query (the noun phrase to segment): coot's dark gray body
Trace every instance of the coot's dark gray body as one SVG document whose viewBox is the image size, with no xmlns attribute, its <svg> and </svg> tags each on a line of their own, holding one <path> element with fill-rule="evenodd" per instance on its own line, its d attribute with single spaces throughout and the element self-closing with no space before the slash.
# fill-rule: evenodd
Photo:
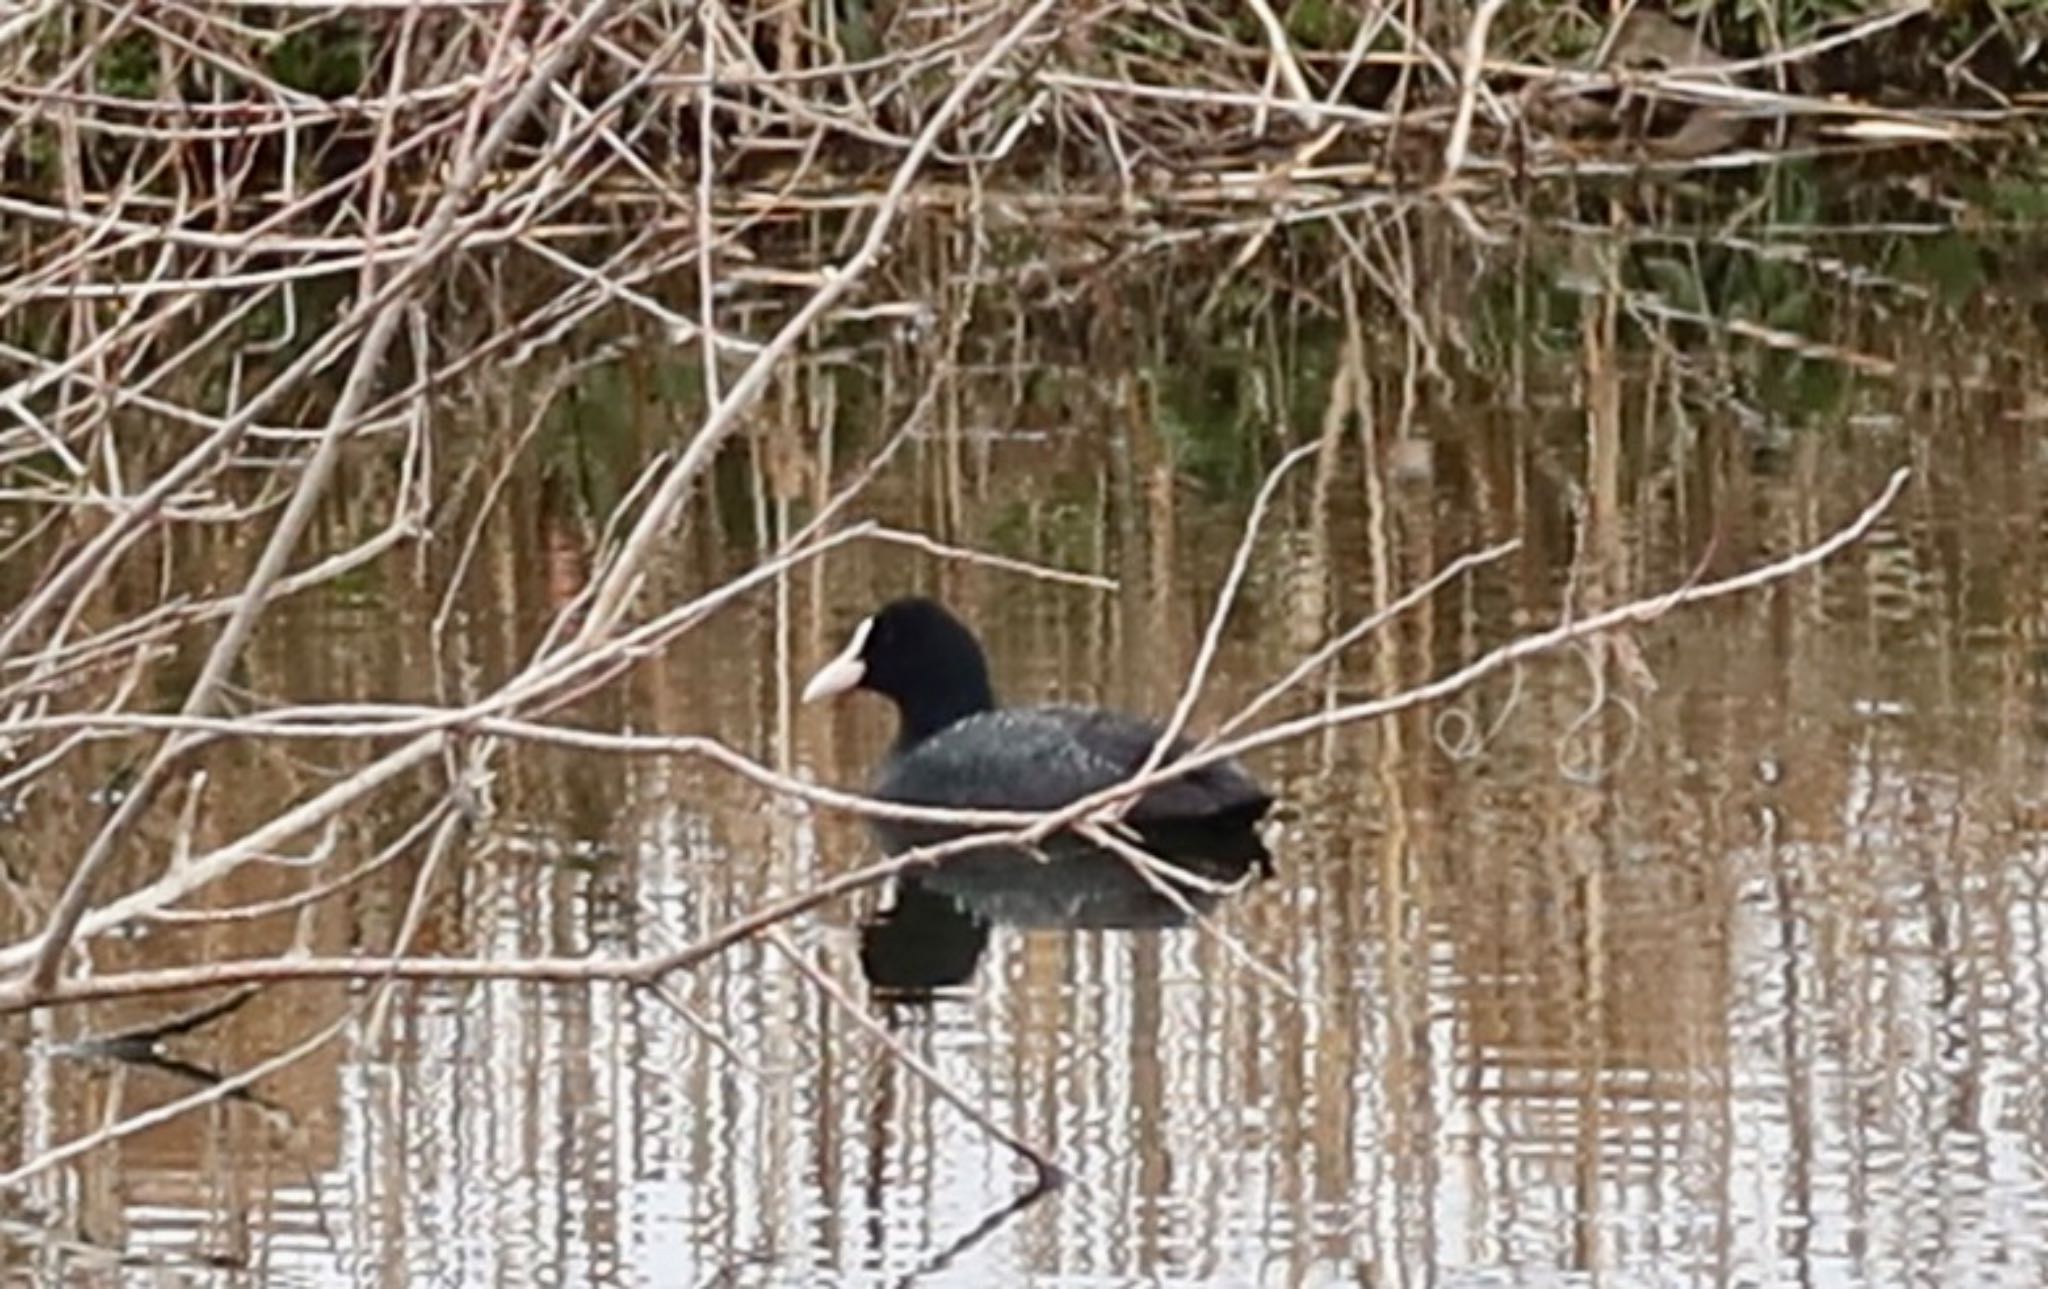
<svg viewBox="0 0 2048 1289">
<path fill-rule="evenodd" d="M 1161 727 L 1112 712 L 1068 706 L 994 709 L 967 716 L 889 757 L 876 783 L 876 795 L 908 804 L 1021 811 L 1049 811 L 1129 779 L 1141 769 L 1163 731 Z M 1148 789 L 1124 817 L 1131 823 L 1208 820 L 1220 823 L 1256 823 L 1273 801 L 1238 763 L 1227 759 Z M 1185 740 L 1175 740 L 1167 755 L 1168 762 L 1190 750 Z"/>
<path fill-rule="evenodd" d="M 876 795 L 905 804 L 1014 812 L 1050 811 L 1134 777 L 1161 736 L 1161 726 L 1112 712 L 1074 706 L 998 707 L 981 647 L 971 632 L 943 607 L 925 598 L 894 601 L 857 626 L 844 653 L 820 669 L 805 689 L 805 702 L 863 687 L 893 701 L 900 716 L 899 735 L 876 783 Z M 1144 792 L 1122 819 L 1140 843 L 1160 857 L 1186 856 L 1207 862 L 1270 865 L 1255 828 L 1272 803 L 1271 797 L 1234 761 L 1221 761 L 1166 781 Z M 961 834 L 961 827 L 879 820 L 875 828 L 892 852 Z M 1189 751 L 1185 740 L 1173 742 L 1167 761 Z"/>
</svg>

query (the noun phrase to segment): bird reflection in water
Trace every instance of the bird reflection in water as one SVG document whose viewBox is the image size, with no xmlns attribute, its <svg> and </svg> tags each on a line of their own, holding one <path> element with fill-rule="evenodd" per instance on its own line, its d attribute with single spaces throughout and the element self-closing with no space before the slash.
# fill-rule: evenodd
<svg viewBox="0 0 2048 1289">
<path fill-rule="evenodd" d="M 861 927 L 860 958 L 866 979 L 875 992 L 912 1002 L 970 981 L 997 926 L 1026 930 L 1075 929 L 1147 930 L 1179 927 L 1272 874 L 1271 856 L 1253 826 L 1144 830 L 1144 850 L 1156 861 L 1148 872 L 1135 859 L 1068 834 L 1056 835 L 1035 852 L 1012 844 L 974 849 L 897 878 L 889 904 Z M 883 822 L 874 829 L 891 855 L 907 849 L 910 839 Z M 930 842 L 930 829 L 920 829 L 915 839 Z"/>
</svg>

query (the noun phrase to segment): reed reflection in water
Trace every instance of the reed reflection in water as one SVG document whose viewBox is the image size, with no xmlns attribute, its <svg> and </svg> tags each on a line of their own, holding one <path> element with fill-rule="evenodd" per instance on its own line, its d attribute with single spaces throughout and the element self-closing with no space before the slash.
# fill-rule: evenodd
<svg viewBox="0 0 2048 1289">
<path fill-rule="evenodd" d="M 877 1050 L 776 953 L 744 949 L 675 987 L 715 1043 L 655 995 L 500 986 L 416 991 L 376 1049 L 335 1048 L 265 1093 L 289 1114 L 234 1104 L 140 1137 L 86 1167 L 81 1232 L 329 1284 L 392 1270 L 407 1280 L 712 1278 L 790 1284 L 893 1278 L 953 1252 L 937 1283 L 1027 1274 L 1073 1283 L 1152 1277 L 1231 1283 L 1351 1281 L 1406 1268 L 1522 1268 L 1511 1279 L 1598 1268 L 1625 1281 L 1881 1283 L 1923 1275 L 2022 1285 L 2039 1271 L 2043 961 L 2038 753 L 2025 720 L 2032 680 L 2004 640 L 1968 644 L 1914 616 L 1847 615 L 1935 523 L 1801 593 L 1709 610 L 1649 646 L 1660 687 L 1605 781 L 1584 786 L 1560 770 L 1560 739 L 1587 702 L 1583 664 L 1537 667 L 1521 681 L 1520 710 L 1481 757 L 1454 759 L 1437 713 L 1288 748 L 1259 766 L 1286 801 L 1274 876 L 1213 907 L 1221 927 L 1293 986 L 1293 1001 L 1196 931 L 1049 929 L 1048 922 L 1176 920 L 1117 878 L 1101 896 L 1064 870 L 1016 893 L 930 879 L 870 897 L 801 936 L 841 979 L 854 983 L 880 929 L 937 907 L 947 934 L 920 933 L 952 987 L 914 1007 L 878 999 L 899 1038 L 1017 1135 L 1048 1150 L 1080 1183 L 1010 1214 L 1029 1173 Z M 563 753 L 534 753 L 504 790 L 524 819 L 476 857 L 429 933 L 505 955 L 656 948 L 875 851 L 861 827 L 769 809 L 722 776 L 672 762 L 598 767 Z M 1165 638 L 1191 648 L 1196 617 L 974 578 L 971 604 L 998 624 L 1000 663 L 1030 692 L 1130 697 Z M 751 643 L 779 626 L 770 611 L 736 618 L 646 678 L 651 721 L 696 710 L 703 668 L 726 668 L 711 715 L 736 743 L 773 736 L 781 697 Z M 168 1075 L 73 1064 L 32 1049 L 17 1075 L 67 1084 L 53 1136 L 182 1089 Z M 879 712 L 856 710 L 795 727 L 797 759 L 828 781 L 857 782 L 888 734 Z M 1241 694 L 1290 646 L 1287 618 L 1268 612 L 1231 636 L 1217 684 Z M 185 1051 L 229 1064 L 255 1054 L 291 1004 L 261 999 Z M 1409 625 L 1373 670 L 1413 675 L 1432 641 L 1480 628 L 1460 611 Z M 1499 612 L 1513 588 L 1498 578 L 1469 611 Z M 47 1244 L 31 1263 L 88 1265 Z M 1510 689 L 1480 695 L 1484 723 Z"/>
<path fill-rule="evenodd" d="M 924 1272 L 931 1283 L 2041 1283 L 2048 1279 L 2048 985 L 2038 642 L 2044 461 L 1998 391 L 1879 391 L 1889 429 L 1832 421 L 1765 445 L 1737 416 L 1672 426 L 1667 387 L 1615 358 L 1615 310 L 1589 310 L 1568 357 L 1533 362 L 1514 415 L 1476 378 L 1394 416 L 1344 365 L 1287 369 L 1331 416 L 1284 427 L 1321 450 L 1279 499 L 1196 726 L 1228 713 L 1321 640 L 1465 552 L 1517 536 L 1524 544 L 1313 678 L 1312 704 L 1392 692 L 1558 616 L 1568 588 L 1580 613 L 1799 549 L 1861 506 L 1902 459 L 1918 468 L 1915 489 L 1870 541 L 1816 574 L 1755 597 L 1693 609 L 1488 683 L 1459 703 L 1289 743 L 1253 765 L 1286 805 L 1273 830 L 1274 873 L 1207 907 L 1217 933 L 1129 924 L 1173 920 L 1105 869 L 1033 871 L 1024 891 L 958 870 L 843 902 L 794 927 L 793 941 L 978 1108 L 1077 1178 L 1029 1203 L 1031 1171 L 898 1064 L 772 944 L 753 942 L 651 991 L 489 985 L 405 990 L 381 1034 L 361 1023 L 245 1100 L 172 1121 L 40 1177 L 8 1214 L 11 1264 L 49 1280 L 219 1273 L 286 1283 L 878 1283 Z M 1014 414 L 1014 370 L 969 376 L 954 430 L 917 439 L 872 500 L 875 514 L 1117 577 L 1109 595 L 857 546 L 720 616 L 590 705 L 592 723 L 714 734 L 794 774 L 860 785 L 889 736 L 880 711 L 799 712 L 794 688 L 860 609 L 913 586 L 938 591 L 985 629 L 1007 696 L 1170 709 L 1245 511 L 1230 461 L 1197 470 L 1135 389 L 1081 369 L 1057 386 L 1066 428 L 1034 437 L 976 433 Z M 416 950 L 494 957 L 658 952 L 879 853 L 860 824 L 778 803 L 697 762 L 522 749 L 502 762 L 493 824 L 463 846 Z M 312 699 L 427 687 L 432 596 L 400 585 L 291 607 L 251 654 L 251 689 Z M 4 1053 L 7 1165 L 190 1089 L 185 1075 L 71 1053 L 78 1017 L 53 1015 Z M 490 544 L 451 632 L 466 667 L 502 675 L 573 581 L 574 519 L 543 477 L 514 472 L 507 509 L 540 530 Z M 322 954 L 389 942 L 409 870 L 361 888 L 304 926 L 166 927 L 100 948 L 104 970 L 236 954 L 297 935 Z M 271 990 L 166 1049 L 194 1066 L 243 1069 L 347 1004 L 346 986 Z M 676 587 L 728 570 L 800 516 L 791 497 L 749 475 L 660 571 Z M 317 764 L 230 750 L 237 786 L 203 823 L 221 834 L 320 781 Z M 929 997 L 866 995 L 877 938 L 927 914 L 929 960 L 902 971 Z M 395 804 L 339 844 L 367 853 L 412 818 Z M 650 438 L 688 419 L 652 398 L 631 413 Z M 290 874 L 252 869 L 237 900 L 290 891 Z M 56 850 L 92 821 L 36 822 Z"/>
</svg>

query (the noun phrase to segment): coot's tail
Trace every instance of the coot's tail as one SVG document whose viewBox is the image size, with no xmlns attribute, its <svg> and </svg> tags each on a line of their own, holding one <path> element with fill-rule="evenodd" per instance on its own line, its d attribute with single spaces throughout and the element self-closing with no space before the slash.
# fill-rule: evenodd
<svg viewBox="0 0 2048 1289">
<path fill-rule="evenodd" d="M 1237 804 L 1228 809 L 1199 817 L 1154 819 L 1132 824 L 1144 849 L 1165 861 L 1200 870 L 1207 869 L 1229 881 L 1255 865 L 1262 877 L 1273 874 L 1272 857 L 1256 826 L 1271 806 L 1271 799 Z"/>
</svg>

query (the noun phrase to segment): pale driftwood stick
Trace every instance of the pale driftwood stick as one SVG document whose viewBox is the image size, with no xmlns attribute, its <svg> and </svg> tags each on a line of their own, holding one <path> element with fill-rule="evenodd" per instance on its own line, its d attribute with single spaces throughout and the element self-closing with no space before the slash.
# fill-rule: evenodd
<svg viewBox="0 0 2048 1289">
<path fill-rule="evenodd" d="M 465 825 L 464 817 L 458 811 L 445 812 L 437 825 L 405 906 L 386 961 L 395 962 L 404 959 L 410 950 L 424 916 L 430 892 Z M 366 1007 L 366 1022 L 360 1039 L 364 1046 L 373 1047 L 381 1040 L 390 1012 L 394 980 L 387 975 L 379 979 Z"/>
<path fill-rule="evenodd" d="M 91 737 L 90 731 L 78 731 L 44 753 L 0 776 L 0 793 L 13 793 L 48 771 Z M 115 683 L 114 692 L 102 709 L 111 712 L 121 710 L 142 680 L 145 656 L 138 652 Z M 0 734 L 8 728 L 0 725 Z"/>
<path fill-rule="evenodd" d="M 1043 580 L 1064 583 L 1106 591 L 1115 591 L 1119 585 L 1115 579 L 1104 576 L 1063 570 L 1032 562 L 944 543 L 918 532 L 877 525 L 870 530 L 869 536 L 874 540 L 907 546 L 939 556 Z"/>
<path fill-rule="evenodd" d="M 1058 1186 L 1066 1180 L 1066 1174 L 1042 1151 L 997 1124 L 962 1093 L 953 1088 L 935 1068 L 907 1048 L 848 995 L 836 979 L 808 959 L 779 927 L 766 930 L 765 936 L 814 986 L 895 1060 L 953 1106 L 986 1135 L 1033 1165 L 1040 1186 Z"/>
<path fill-rule="evenodd" d="M 604 266 L 591 267 L 530 233 L 519 240 L 520 247 L 584 284 L 583 299 L 571 313 L 578 320 L 614 299 L 641 311 L 662 324 L 672 339 L 682 341 L 706 338 L 718 349 L 744 355 L 758 354 L 759 344 L 725 332 L 704 333 L 701 324 L 671 310 L 658 300 L 634 288 L 632 281 L 646 275 L 644 267 L 614 277 Z M 701 247 L 687 257 L 701 261 L 704 257 Z"/>
<path fill-rule="evenodd" d="M 794 917 L 853 892 L 972 849 L 987 846 L 1032 844 L 1028 829 L 976 833 L 908 851 L 822 881 L 805 890 L 768 903 L 683 946 L 644 957 L 532 958 L 504 961 L 447 958 L 391 959 L 373 957 L 252 959 L 60 980 L 44 994 L 31 995 L 17 988 L 0 991 L 0 1013 L 63 1004 L 147 996 L 250 983 L 278 984 L 298 982 L 384 978 L 424 981 L 500 980 L 563 984 L 616 983 L 641 985 L 693 966 Z"/>
<path fill-rule="evenodd" d="M 717 337 L 714 246 L 714 200 L 717 177 L 714 156 L 719 44 L 712 26 L 715 18 L 723 13 L 717 0 L 699 0 L 695 20 L 701 28 L 700 56 L 704 84 L 695 92 L 698 100 L 698 181 L 696 195 L 698 292 L 700 316 L 698 322 L 701 344 L 701 366 L 707 399 L 715 405 L 720 401 L 721 383 Z"/>
<path fill-rule="evenodd" d="M 1226 929 L 1193 905 L 1178 887 L 1182 885 L 1216 894 L 1231 894 L 1249 884 L 1249 875 L 1234 884 L 1218 883 L 1164 861 L 1099 824 L 1084 821 L 1076 827 L 1077 833 L 1121 858 L 1154 890 L 1186 916 L 1197 931 L 1216 940 L 1229 957 L 1292 1002 L 1300 1002 L 1300 994 L 1281 973 L 1261 960 Z"/>
<path fill-rule="evenodd" d="M 164 873 L 147 885 L 91 910 L 80 919 L 80 933 L 91 936 L 180 900 L 336 814 L 394 780 L 430 762 L 443 750 L 446 730 L 438 726 L 313 797 L 289 809 L 236 840 Z M 604 648 L 551 670 L 538 666 L 467 710 L 479 716 L 510 709 L 615 658 L 637 656 L 783 570 L 864 534 L 858 526 L 824 538 L 806 548 L 766 561 L 748 572 L 608 643 Z M 19 969 L 33 960 L 41 938 L 32 937 L 0 949 L 0 971 Z M 26 990 L 26 981 L 0 983 L 0 1010 Z"/>
<path fill-rule="evenodd" d="M 352 1010 L 289 1048 L 238 1073 L 146 1111 L 105 1124 L 101 1128 L 66 1141 L 0 1175 L 0 1190 L 10 1190 L 41 1174 L 102 1147 L 173 1120 L 189 1112 L 216 1103 L 313 1054 L 340 1035 L 353 1018 Z"/>
<path fill-rule="evenodd" d="M 235 595 L 194 602 L 169 601 L 142 615 L 123 620 L 94 635 L 56 643 L 48 649 L 14 658 L 0 665 L 0 671 L 28 668 L 32 678 L 16 682 L 0 692 L 0 701 L 39 691 L 69 668 L 91 664 L 103 656 L 140 650 L 183 625 L 213 620 L 231 614 L 244 597 Z M 403 541 L 421 535 L 411 517 L 401 508 L 387 527 L 361 544 L 321 560 L 301 571 L 280 578 L 270 587 L 266 602 L 271 603 L 325 583 L 373 561 Z M 13 731 L 15 723 L 0 719 L 0 738 Z"/>
<path fill-rule="evenodd" d="M 1201 641 L 1195 662 L 1173 711 L 1138 772 L 1138 778 L 1151 774 L 1161 764 L 1191 717 L 1221 641 L 1221 637 L 1250 564 L 1251 555 L 1263 525 L 1264 516 L 1279 485 L 1296 464 L 1308 458 L 1323 446 L 1321 439 L 1300 445 L 1288 453 L 1269 471 L 1247 515 L 1234 556 Z"/>
<path fill-rule="evenodd" d="M 1333 726 L 1374 719 L 1443 699 L 1501 668 L 1567 644 L 1619 627 L 1651 621 L 1672 609 L 1765 586 L 1811 568 L 1862 537 L 1890 507 L 1911 475 L 1910 468 L 1900 467 L 1877 498 L 1849 524 L 1815 546 L 1726 579 L 1635 601 L 1510 643 L 1437 680 L 1383 698 L 1348 705 L 1285 722 L 1190 755 L 1160 769 L 1148 780 L 1135 780 L 1104 790 L 1069 808 L 1075 818 L 1198 768 Z"/>
<path fill-rule="evenodd" d="M 1299 121 L 1307 128 L 1314 129 L 1321 125 L 1321 102 L 1313 93 L 1296 59 L 1285 27 L 1267 0 L 1247 0 L 1267 40 L 1270 53 L 1281 80 L 1293 100 L 1293 110 Z"/>
<path fill-rule="evenodd" d="M 438 656 L 448 621 L 453 615 L 460 593 L 487 526 L 497 511 L 498 499 L 532 440 L 538 435 L 558 399 L 573 381 L 598 363 L 616 357 L 617 349 L 606 345 L 590 357 L 563 365 L 552 374 L 534 399 L 533 410 L 486 485 L 475 516 L 466 531 L 429 628 L 429 637 Z"/>
<path fill-rule="evenodd" d="M 770 1072 L 762 1068 L 741 1051 L 706 1018 L 689 1005 L 668 983 L 658 981 L 645 986 L 646 990 L 677 1014 L 681 1019 L 730 1061 L 753 1077 L 764 1080 L 770 1077 Z"/>
<path fill-rule="evenodd" d="M 1200 742 L 1198 749 L 1206 748 L 1245 724 L 1314 671 L 1361 638 L 1423 601 L 1465 572 L 1503 557 L 1521 547 L 1521 539 L 1514 539 L 1459 557 L 1422 583 L 1325 643 L 1248 703 Z"/>
<path fill-rule="evenodd" d="M 375 956 L 349 957 L 289 957 L 241 959 L 59 980 L 48 993 L 31 998 L 17 992 L 0 999 L 0 1012 L 14 1012 L 55 1006 L 156 996 L 247 984 L 276 985 L 382 979 L 418 982 L 513 982 L 574 985 L 605 983 L 639 985 L 660 978 L 648 959 L 539 957 L 502 960 L 447 957 L 410 958 L 396 961 Z M 838 889 L 805 904 L 807 909 L 845 892 Z M 892 874 L 884 873 L 861 884 L 874 884 Z"/>
<path fill-rule="evenodd" d="M 374 975 L 378 986 L 368 997 L 353 1001 L 336 1019 L 293 1046 L 237 1074 L 222 1079 L 164 1105 L 107 1124 L 42 1153 L 0 1177 L 0 1191 L 14 1187 L 44 1171 L 108 1144 L 170 1121 L 182 1115 L 220 1101 L 307 1058 L 346 1031 L 354 1020 L 368 1014 L 367 1035 L 379 1033 L 392 995 L 392 964 L 403 958 L 423 914 L 428 887 L 460 824 L 459 816 L 444 818 L 429 856 L 405 908 L 390 957 L 383 958 L 384 970 Z M 201 1015 L 218 1013 L 218 1009 L 206 1009 Z"/>
<path fill-rule="evenodd" d="M 1010 826 L 1036 823 L 1042 816 L 1035 813 L 916 806 L 863 796 L 791 778 L 709 736 L 618 733 L 509 717 L 468 717 L 462 709 L 401 707 L 394 709 L 402 719 L 390 725 L 364 722 L 342 726 L 292 722 L 272 723 L 252 718 L 155 716 L 139 713 L 96 717 L 90 714 L 65 714 L 23 723 L 23 730 L 149 731 L 252 738 L 353 739 L 394 735 L 415 736 L 443 729 L 610 754 L 706 759 L 772 792 L 793 797 L 821 807 L 873 817 L 970 826 Z"/>
<path fill-rule="evenodd" d="M 805 545 L 830 527 L 837 518 L 865 489 L 920 427 L 950 380 L 950 374 L 930 381 L 916 402 L 884 443 L 869 459 L 858 473 L 843 487 L 808 521 L 789 537 L 787 544 L 795 548 Z M 957 352 L 959 328 L 956 326 L 949 352 Z M 880 531 L 877 524 L 870 532 Z"/>
<path fill-rule="evenodd" d="M 185 925 L 257 920 L 300 909 L 359 883 L 401 857 L 455 806 L 451 798 L 443 796 L 395 839 L 383 847 L 369 859 L 341 874 L 289 895 L 255 903 L 216 909 L 185 910 L 165 907 L 143 915 L 145 920 L 172 925 Z"/>
<path fill-rule="evenodd" d="M 786 569 L 858 539 L 909 545 L 951 559 L 1052 582 L 1115 590 L 1113 579 L 937 542 L 923 536 L 865 521 L 779 556 L 707 595 L 662 615 L 607 644 L 600 652 L 569 661 L 556 671 L 530 670 L 494 695 L 463 708 L 400 704 L 349 704 L 275 709 L 239 718 L 138 713 L 59 713 L 0 722 L 0 737 L 62 730 L 185 731 L 218 735 L 296 738 L 400 737 L 473 726 L 600 669 L 601 664 L 646 656 L 674 633 Z M 810 527 L 795 538 L 810 541 Z"/>
<path fill-rule="evenodd" d="M 1482 0 L 1472 16 L 1467 32 L 1460 78 L 1460 91 L 1452 127 L 1445 148 L 1442 182 L 1449 183 L 1464 164 L 1471 134 L 1472 120 L 1478 99 L 1483 89 L 1483 70 L 1489 29 L 1506 0 Z"/>
<path fill-rule="evenodd" d="M 165 872 L 141 888 L 89 910 L 77 922 L 77 934 L 89 937 L 178 901 L 327 820 L 348 805 L 430 761 L 441 749 L 441 736 L 423 736 L 235 841 Z M 33 962 L 44 940 L 36 935 L 0 949 L 0 970 L 17 970 Z M 24 977 L 0 983 L 0 1010 L 21 1006 L 36 994 Z"/>
<path fill-rule="evenodd" d="M 766 561 L 742 575 L 619 636 L 599 650 L 553 668 L 538 665 L 492 695 L 462 711 L 460 718 L 422 723 L 420 736 L 305 802 L 291 808 L 241 838 L 168 871 L 146 885 L 90 911 L 79 923 L 83 934 L 94 935 L 178 901 L 324 821 L 392 781 L 430 762 L 442 749 L 448 731 L 498 712 L 511 710 L 614 660 L 642 656 L 729 602 L 796 565 L 867 534 L 869 526 L 857 525 Z M 39 939 L 31 938 L 0 948 L 0 970 L 15 970 L 31 961 Z M 14 996 L 22 982 L 0 984 L 0 1001 Z"/>
</svg>

